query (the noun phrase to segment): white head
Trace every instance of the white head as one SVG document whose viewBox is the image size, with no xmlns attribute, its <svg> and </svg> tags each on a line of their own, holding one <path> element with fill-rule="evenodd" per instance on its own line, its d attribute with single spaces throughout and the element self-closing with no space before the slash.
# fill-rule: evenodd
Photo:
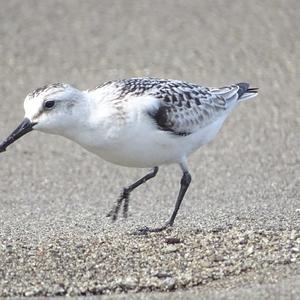
<svg viewBox="0 0 300 300">
<path fill-rule="evenodd" d="M 70 127 L 70 123 L 78 121 L 76 112 L 80 109 L 84 101 L 83 92 L 67 84 L 57 83 L 58 84 L 53 84 L 42 87 L 35 90 L 26 97 L 24 102 L 25 118 L 28 118 L 31 122 L 35 124 L 33 128 L 42 131 L 57 134 L 61 134 L 65 127 Z"/>
<path fill-rule="evenodd" d="M 21 124 L 11 133 L 11 135 L 0 144 L 0 152 L 5 151 L 6 147 L 22 136 L 33 129 L 55 134 L 63 135 L 67 135 L 70 128 L 76 128 L 80 119 L 78 114 L 83 115 L 86 107 L 85 102 L 85 93 L 67 84 L 58 83 L 56 84 L 52 84 L 39 88 L 28 94 L 24 101 L 25 117 Z"/>
</svg>

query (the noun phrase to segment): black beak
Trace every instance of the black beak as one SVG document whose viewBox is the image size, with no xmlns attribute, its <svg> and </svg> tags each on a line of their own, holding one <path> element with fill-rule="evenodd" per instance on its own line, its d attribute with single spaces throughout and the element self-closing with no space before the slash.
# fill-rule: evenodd
<svg viewBox="0 0 300 300">
<path fill-rule="evenodd" d="M 1 143 L 0 144 L 0 153 L 6 151 L 6 147 L 13 143 L 14 142 L 27 133 L 33 130 L 33 126 L 37 124 L 38 123 L 33 123 L 27 118 L 25 118 L 17 128 Z"/>
</svg>

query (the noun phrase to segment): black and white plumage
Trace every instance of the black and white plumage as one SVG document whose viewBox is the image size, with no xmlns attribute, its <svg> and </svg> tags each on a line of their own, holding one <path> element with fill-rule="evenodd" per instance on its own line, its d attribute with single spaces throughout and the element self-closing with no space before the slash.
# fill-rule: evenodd
<svg viewBox="0 0 300 300">
<path fill-rule="evenodd" d="M 249 84 L 245 83 L 240 83 L 220 88 L 209 88 L 177 80 L 171 80 L 152 78 L 133 78 L 117 81 L 110 81 L 96 88 L 101 88 L 105 86 L 109 86 L 114 88 L 118 91 L 116 99 L 123 100 L 127 97 L 139 97 L 147 95 L 151 95 L 160 101 L 159 109 L 153 111 L 149 111 L 149 115 L 154 119 L 161 130 L 165 130 L 175 134 L 184 136 L 192 133 L 200 127 L 204 127 L 211 123 L 229 107 L 231 103 L 241 98 L 243 99 L 255 96 L 257 91 L 256 89 L 249 89 Z"/>
<path fill-rule="evenodd" d="M 212 140 L 217 134 L 226 118 L 238 102 L 252 98 L 257 95 L 257 89 L 249 87 L 248 83 L 240 83 L 220 88 L 212 88 L 204 87 L 182 81 L 151 78 L 133 78 L 129 79 L 107 82 L 91 90 L 81 91 L 67 84 L 52 84 L 37 89 L 27 96 L 24 103 L 25 113 L 25 119 L 20 125 L 0 146 L 0 152 L 5 151 L 6 147 L 24 134 L 34 129 L 64 136 L 77 142 L 88 150 L 113 163 L 130 167 L 153 167 L 152 171 L 142 178 L 124 190 L 113 210 L 109 215 L 116 220 L 121 205 L 124 204 L 124 215 L 127 216 L 129 193 L 138 186 L 156 175 L 158 171 L 158 166 L 163 164 L 178 163 L 183 171 L 180 190 L 174 211 L 166 225 L 159 228 L 149 229 L 145 231 L 158 231 L 173 225 L 178 209 L 191 180 L 187 165 L 187 157 L 201 146 Z"/>
</svg>

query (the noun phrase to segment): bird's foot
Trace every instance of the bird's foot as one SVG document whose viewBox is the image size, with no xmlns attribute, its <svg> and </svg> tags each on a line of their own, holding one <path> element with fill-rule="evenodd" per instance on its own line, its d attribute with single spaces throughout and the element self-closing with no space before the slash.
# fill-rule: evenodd
<svg viewBox="0 0 300 300">
<path fill-rule="evenodd" d="M 123 191 L 120 196 L 117 200 L 116 204 L 110 211 L 106 216 L 111 218 L 113 220 L 111 221 L 116 221 L 118 217 L 119 213 L 122 204 L 123 202 L 123 217 L 126 218 L 127 218 L 128 214 L 129 198 L 130 193 L 128 189 L 124 188 Z"/>
<path fill-rule="evenodd" d="M 166 224 L 160 227 L 156 227 L 152 228 L 147 227 L 147 226 L 136 229 L 133 233 L 133 234 L 138 235 L 147 235 L 148 233 L 157 232 L 161 232 L 172 227 L 174 225 L 169 220 Z"/>
</svg>

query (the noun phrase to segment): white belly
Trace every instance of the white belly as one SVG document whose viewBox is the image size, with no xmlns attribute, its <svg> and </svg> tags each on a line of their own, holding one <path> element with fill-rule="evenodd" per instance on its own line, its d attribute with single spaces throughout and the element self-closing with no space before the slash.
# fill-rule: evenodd
<svg viewBox="0 0 300 300">
<path fill-rule="evenodd" d="M 98 145 L 90 145 L 80 143 L 81 145 L 105 160 L 113 163 L 119 165 L 130 167 L 145 168 L 157 166 L 164 164 L 179 163 L 185 158 L 201 146 L 211 141 L 218 132 L 224 121 L 225 118 L 217 120 L 217 121 L 205 127 L 200 129 L 196 132 L 187 136 L 179 136 L 166 131 L 159 130 L 151 124 L 146 125 L 142 128 L 135 130 L 131 128 L 127 128 L 124 132 L 116 137 L 109 143 Z"/>
</svg>

